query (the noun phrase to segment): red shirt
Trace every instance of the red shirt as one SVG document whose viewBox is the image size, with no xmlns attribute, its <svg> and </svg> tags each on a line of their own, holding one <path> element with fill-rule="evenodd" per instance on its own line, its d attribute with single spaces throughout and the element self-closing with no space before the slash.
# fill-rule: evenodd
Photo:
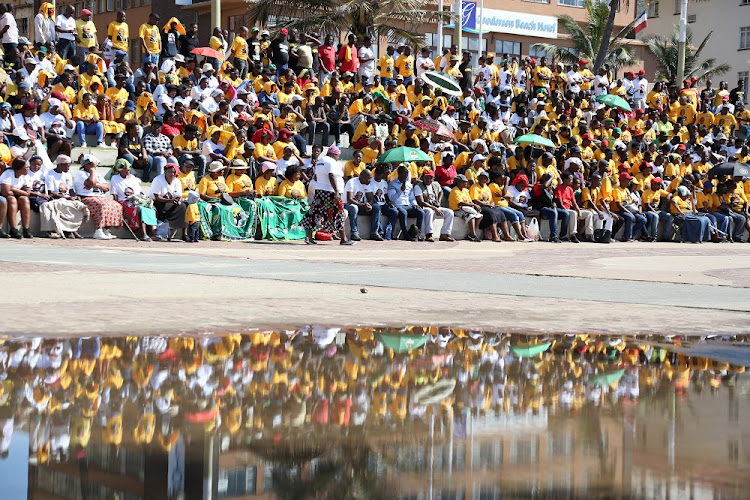
<svg viewBox="0 0 750 500">
<path fill-rule="evenodd" d="M 321 45 L 318 49 L 318 53 L 320 61 L 321 66 L 328 71 L 335 71 L 335 55 L 336 57 L 335 47 L 326 45 Z"/>
<path fill-rule="evenodd" d="M 570 209 L 575 198 L 574 190 L 569 186 L 559 185 L 555 190 L 554 194 L 555 198 L 561 200 L 563 206 L 566 210 Z"/>
<path fill-rule="evenodd" d="M 451 165 L 447 168 L 443 165 L 436 167 L 435 178 L 441 186 L 450 187 L 452 186 L 457 173 L 455 166 Z"/>
<path fill-rule="evenodd" d="M 340 68 L 341 72 L 349 72 L 356 73 L 358 69 L 359 65 L 358 55 L 356 47 L 350 47 L 347 45 L 343 45 L 339 52 L 339 61 L 341 61 Z M 345 61 L 346 56 L 348 47 L 351 48 L 351 61 Z"/>
</svg>

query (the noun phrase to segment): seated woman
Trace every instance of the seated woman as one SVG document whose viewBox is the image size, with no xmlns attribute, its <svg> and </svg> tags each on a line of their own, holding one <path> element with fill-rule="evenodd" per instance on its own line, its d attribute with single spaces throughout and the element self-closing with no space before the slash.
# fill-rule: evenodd
<svg viewBox="0 0 750 500">
<path fill-rule="evenodd" d="M 83 203 L 88 207 L 96 228 L 94 239 L 108 240 L 117 238 L 109 230 L 113 227 L 119 227 L 122 223 L 122 205 L 105 195 L 110 189 L 105 179 L 96 173 L 99 161 L 94 155 L 83 155 L 80 169 L 76 174 L 74 180 L 74 189 L 76 194 L 81 197 Z"/>
<path fill-rule="evenodd" d="M 168 163 L 165 167 L 164 173 L 156 177 L 153 181 L 149 196 L 154 202 L 154 207 L 156 211 L 157 220 L 168 223 L 171 229 L 182 229 L 183 236 L 183 240 L 187 240 L 186 205 L 183 201 L 182 196 L 182 184 L 177 175 L 178 165 L 173 163 Z M 156 241 L 162 241 L 162 238 L 156 237 Z"/>
<path fill-rule="evenodd" d="M 481 242 L 481 238 L 476 232 L 477 228 L 483 217 L 481 213 L 481 207 L 473 202 L 467 188 L 468 180 L 462 173 L 455 176 L 455 185 L 450 192 L 449 199 L 449 208 L 454 211 L 455 215 L 466 220 L 469 227 L 468 240 L 477 242 Z"/>
<path fill-rule="evenodd" d="M 201 230 L 205 236 L 217 241 L 222 240 L 244 240 L 252 237 L 251 231 L 254 227 L 254 223 L 242 207 L 230 201 L 229 189 L 222 174 L 226 168 L 221 161 L 212 161 L 208 167 L 208 174 L 202 178 L 197 189 L 201 200 L 198 204 L 201 218 Z"/>
<path fill-rule="evenodd" d="M 675 216 L 675 222 L 681 223 L 681 242 L 701 243 L 709 237 L 709 219 L 706 217 L 698 217 L 695 205 L 695 196 L 691 189 L 695 187 L 678 186 L 676 195 L 672 197 L 670 209 L 671 213 Z"/>
<path fill-rule="evenodd" d="M 99 113 L 100 121 L 104 128 L 104 132 L 105 136 L 111 134 L 117 136 L 125 132 L 125 124 L 117 122 L 113 106 L 112 101 L 106 94 L 101 94 L 96 97 L 97 102 L 96 107 Z"/>
<path fill-rule="evenodd" d="M 256 179 L 255 188 L 258 196 L 276 196 L 278 189 L 278 183 L 275 176 L 276 165 L 271 162 L 264 162 L 262 165 L 262 175 Z"/>
<path fill-rule="evenodd" d="M 288 167 L 285 173 L 285 180 L 279 185 L 277 195 L 280 197 L 290 198 L 296 200 L 307 199 L 307 195 L 304 184 L 301 179 L 301 167 L 298 165 L 293 165 Z"/>
<path fill-rule="evenodd" d="M 136 198 L 143 195 L 140 183 L 140 179 L 130 173 L 130 164 L 124 159 L 120 159 L 115 162 L 112 176 L 110 180 L 110 193 L 115 201 L 121 204 L 123 208 L 123 218 L 125 223 L 133 232 L 141 230 L 141 241 L 152 241 L 147 232 L 147 225 L 142 223 L 140 212 L 140 205 L 136 203 Z"/>
<path fill-rule="evenodd" d="M 9 233 L 12 238 L 20 239 L 25 238 L 34 238 L 29 229 L 30 225 L 31 204 L 29 196 L 31 188 L 29 177 L 28 163 L 22 158 L 17 158 L 13 160 L 10 168 L 4 171 L 0 177 L 0 196 L 5 198 L 7 205 L 7 218 L 10 228 Z M 17 215 L 20 211 L 22 226 L 22 231 L 19 232 L 17 228 Z"/>
<path fill-rule="evenodd" d="M 40 210 L 41 231 L 46 232 L 50 235 L 55 234 L 60 237 L 83 238 L 77 233 L 83 222 L 91 216 L 89 210 L 73 192 L 73 180 L 69 171 L 72 161 L 69 156 L 62 154 L 56 157 L 56 167 L 47 173 L 44 180 L 45 189 L 49 198 L 48 202 L 41 205 Z"/>
<path fill-rule="evenodd" d="M 226 181 L 228 189 L 228 193 L 232 198 L 249 197 L 253 198 L 256 194 L 256 192 L 253 188 L 253 183 L 251 178 L 246 174 L 248 167 L 247 163 L 243 160 L 238 158 L 233 160 L 230 166 L 231 174 L 227 177 Z"/>
<path fill-rule="evenodd" d="M 131 166 L 131 168 L 141 169 L 145 172 L 149 170 L 153 159 L 147 154 L 138 132 L 138 124 L 135 122 L 130 122 L 125 125 L 125 133 L 120 137 L 118 145 L 118 159 L 125 159 Z"/>
<path fill-rule="evenodd" d="M 507 222 L 504 214 L 495 205 L 492 198 L 492 192 L 488 186 L 489 176 L 484 170 L 480 169 L 477 173 L 477 183 L 473 184 L 469 190 L 470 196 L 473 202 L 481 207 L 482 220 L 479 226 L 480 230 L 489 230 L 492 241 L 498 242 L 503 240 L 508 241 L 516 241 L 509 233 Z M 498 228 L 503 232 L 503 238 L 500 237 Z"/>
<path fill-rule="evenodd" d="M 492 193 L 492 198 L 496 208 L 503 212 L 508 222 L 512 225 L 518 236 L 522 241 L 532 241 L 528 236 L 526 229 L 525 216 L 522 211 L 509 206 L 509 199 L 508 190 L 510 178 L 505 171 L 501 170 L 497 172 L 489 172 L 491 183 L 488 185 Z"/>
</svg>

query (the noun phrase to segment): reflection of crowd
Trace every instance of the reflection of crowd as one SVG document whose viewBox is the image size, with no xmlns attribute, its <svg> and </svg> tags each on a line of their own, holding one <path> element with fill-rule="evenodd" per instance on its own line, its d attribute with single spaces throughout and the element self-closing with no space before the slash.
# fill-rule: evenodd
<svg viewBox="0 0 750 500">
<path fill-rule="evenodd" d="M 150 445 L 168 451 L 180 437 L 202 432 L 227 434 L 233 443 L 246 443 L 283 433 L 319 432 L 342 433 L 351 428 L 374 427 L 394 429 L 423 421 L 430 415 L 447 417 L 470 409 L 478 414 L 538 412 L 542 408 L 567 411 L 589 405 L 612 404 L 672 385 L 679 390 L 708 386 L 714 389 L 745 369 L 706 359 L 684 357 L 650 343 L 670 339 L 601 337 L 582 335 L 556 336 L 548 339 L 490 334 L 455 329 L 411 327 L 399 330 L 362 328 L 344 329 L 314 326 L 294 331 L 268 331 L 213 337 L 106 337 L 6 340 L 0 348 L 0 452 L 7 457 L 14 429 L 29 428 L 31 453 L 41 462 L 65 460 L 95 440 L 114 445 Z"/>
</svg>

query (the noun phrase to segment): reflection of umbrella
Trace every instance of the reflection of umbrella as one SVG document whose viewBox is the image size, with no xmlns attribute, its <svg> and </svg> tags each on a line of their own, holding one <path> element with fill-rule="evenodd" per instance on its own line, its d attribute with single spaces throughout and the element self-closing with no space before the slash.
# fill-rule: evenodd
<svg viewBox="0 0 750 500">
<path fill-rule="evenodd" d="M 434 160 L 433 158 L 419 149 L 402 146 L 388 150 L 377 158 L 377 163 L 396 163 L 420 161 L 424 161 L 429 162 Z"/>
<path fill-rule="evenodd" d="M 618 108 L 619 109 L 630 112 L 632 110 L 631 107 L 625 99 L 620 96 L 611 94 L 607 94 L 605 95 L 597 96 L 596 101 L 610 107 Z"/>
<path fill-rule="evenodd" d="M 452 393 L 456 384 L 456 379 L 441 379 L 438 382 L 422 387 L 416 391 L 413 400 L 413 402 L 418 405 L 428 405 L 440 403 Z"/>
<path fill-rule="evenodd" d="M 434 87 L 440 88 L 445 94 L 455 96 L 462 96 L 462 91 L 460 85 L 454 78 L 444 73 L 429 70 L 422 73 L 421 78 L 428 84 Z"/>
<path fill-rule="evenodd" d="M 603 373 L 592 377 L 590 382 L 595 385 L 601 386 L 605 386 L 610 385 L 620 380 L 624 374 L 625 370 L 621 369 L 616 371 L 607 373 Z"/>
<path fill-rule="evenodd" d="M 720 176 L 745 177 L 750 177 L 750 165 L 742 162 L 726 162 L 715 166 L 708 171 L 708 176 Z"/>
<path fill-rule="evenodd" d="M 209 47 L 199 47 L 192 50 L 190 53 L 203 56 L 210 58 L 218 59 L 223 61 L 227 57 L 221 52 L 216 50 Z"/>
<path fill-rule="evenodd" d="M 428 339 L 428 335 L 420 335 L 404 333 L 379 333 L 374 336 L 386 347 L 392 349 L 397 353 L 401 353 L 418 348 L 425 344 Z"/>
<path fill-rule="evenodd" d="M 421 130 L 450 138 L 454 138 L 454 134 L 441 122 L 435 120 L 429 119 L 414 121 L 414 125 L 420 128 Z"/>
<path fill-rule="evenodd" d="M 517 144 L 547 147 L 555 147 L 554 143 L 548 139 L 542 136 L 534 134 L 526 134 L 515 139 L 513 142 Z"/>
<path fill-rule="evenodd" d="M 521 357 L 528 358 L 533 357 L 546 351 L 552 344 L 551 342 L 548 342 L 540 344 L 518 344 L 514 346 L 511 346 L 511 350 L 516 356 Z"/>
</svg>

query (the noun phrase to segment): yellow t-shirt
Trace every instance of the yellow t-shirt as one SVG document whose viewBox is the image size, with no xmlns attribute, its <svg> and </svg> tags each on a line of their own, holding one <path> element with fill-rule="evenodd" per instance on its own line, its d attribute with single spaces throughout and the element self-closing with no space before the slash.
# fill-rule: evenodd
<svg viewBox="0 0 750 500">
<path fill-rule="evenodd" d="M 380 78 L 393 78 L 394 69 L 395 65 L 394 59 L 386 54 L 381 56 L 377 66 L 380 68 Z"/>
<path fill-rule="evenodd" d="M 468 189 L 459 189 L 458 187 L 454 187 L 451 191 L 449 195 L 449 208 L 455 211 L 460 209 L 459 203 L 471 203 L 472 199 Z"/>
<path fill-rule="evenodd" d="M 492 194 L 492 199 L 495 206 L 504 207 L 508 207 L 508 201 L 503 195 L 503 187 L 495 183 L 489 184 L 489 188 Z"/>
<path fill-rule="evenodd" d="M 241 192 L 247 189 L 252 189 L 253 185 L 252 181 L 248 175 L 244 174 L 240 175 L 236 175 L 233 173 L 228 176 L 226 180 L 227 185 L 229 193 L 236 193 Z"/>
<path fill-rule="evenodd" d="M 94 118 L 99 119 L 100 116 L 97 108 L 93 104 L 87 107 L 82 104 L 80 104 L 75 107 L 74 111 L 73 116 L 75 120 L 85 120 Z"/>
<path fill-rule="evenodd" d="M 124 106 L 129 97 L 129 93 L 125 88 L 119 89 L 116 87 L 109 87 L 105 93 L 111 99 L 114 108 L 120 108 Z"/>
<path fill-rule="evenodd" d="M 183 151 L 194 151 L 198 150 L 198 139 L 188 140 L 181 134 L 173 137 L 172 144 L 174 149 L 179 149 Z"/>
<path fill-rule="evenodd" d="M 278 188 L 278 183 L 275 177 L 271 177 L 270 179 L 265 179 L 265 177 L 261 176 L 256 179 L 255 188 L 258 194 L 262 196 L 276 196 Z"/>
<path fill-rule="evenodd" d="M 299 180 L 293 183 L 290 180 L 286 179 L 278 186 L 278 196 L 283 197 L 295 199 L 305 199 L 307 196 L 306 190 L 303 182 Z"/>
<path fill-rule="evenodd" d="M 185 174 L 180 171 L 177 175 L 181 183 L 182 187 L 182 198 L 186 200 L 190 191 L 194 191 L 196 188 L 196 182 L 194 172 L 191 171 Z"/>
<path fill-rule="evenodd" d="M 149 54 L 159 54 L 161 49 L 159 27 L 145 23 L 140 26 L 139 33 L 139 37 L 143 39 Z"/>
<path fill-rule="evenodd" d="M 414 57 L 411 55 L 407 56 L 402 54 L 396 59 L 395 66 L 398 70 L 398 74 L 406 78 L 411 77 L 414 73 Z"/>
<path fill-rule="evenodd" d="M 211 197 L 215 197 L 223 192 L 227 192 L 227 186 L 224 177 L 220 175 L 217 179 L 213 179 L 210 175 L 206 175 L 201 180 L 198 187 L 199 194 Z"/>
<path fill-rule="evenodd" d="M 246 40 L 240 36 L 235 36 L 234 40 L 230 50 L 234 57 L 247 61 L 248 57 L 248 46 Z"/>
<path fill-rule="evenodd" d="M 361 163 L 355 165 L 354 161 L 352 160 L 345 163 L 344 168 L 344 177 L 347 178 L 357 176 L 366 168 L 366 164 L 363 162 L 359 162 Z"/>
<path fill-rule="evenodd" d="M 108 26 L 108 36 L 111 37 L 113 48 L 128 52 L 129 28 L 126 22 L 120 23 L 113 21 Z"/>
<path fill-rule="evenodd" d="M 641 200 L 643 205 L 650 205 L 655 208 L 658 208 L 662 197 L 668 197 L 669 193 L 662 189 L 656 190 L 648 189 L 643 192 Z"/>
<path fill-rule="evenodd" d="M 487 184 L 482 188 L 478 183 L 474 183 L 469 190 L 470 196 L 472 200 L 480 201 L 484 203 L 488 203 L 492 201 L 493 196 L 490 188 Z"/>
<path fill-rule="evenodd" d="M 95 24 L 91 20 L 87 21 L 83 21 L 82 19 L 76 19 L 76 30 L 80 39 L 80 43 L 77 43 L 77 46 L 87 48 L 93 47 L 97 43 L 96 34 L 97 32 Z"/>
</svg>

